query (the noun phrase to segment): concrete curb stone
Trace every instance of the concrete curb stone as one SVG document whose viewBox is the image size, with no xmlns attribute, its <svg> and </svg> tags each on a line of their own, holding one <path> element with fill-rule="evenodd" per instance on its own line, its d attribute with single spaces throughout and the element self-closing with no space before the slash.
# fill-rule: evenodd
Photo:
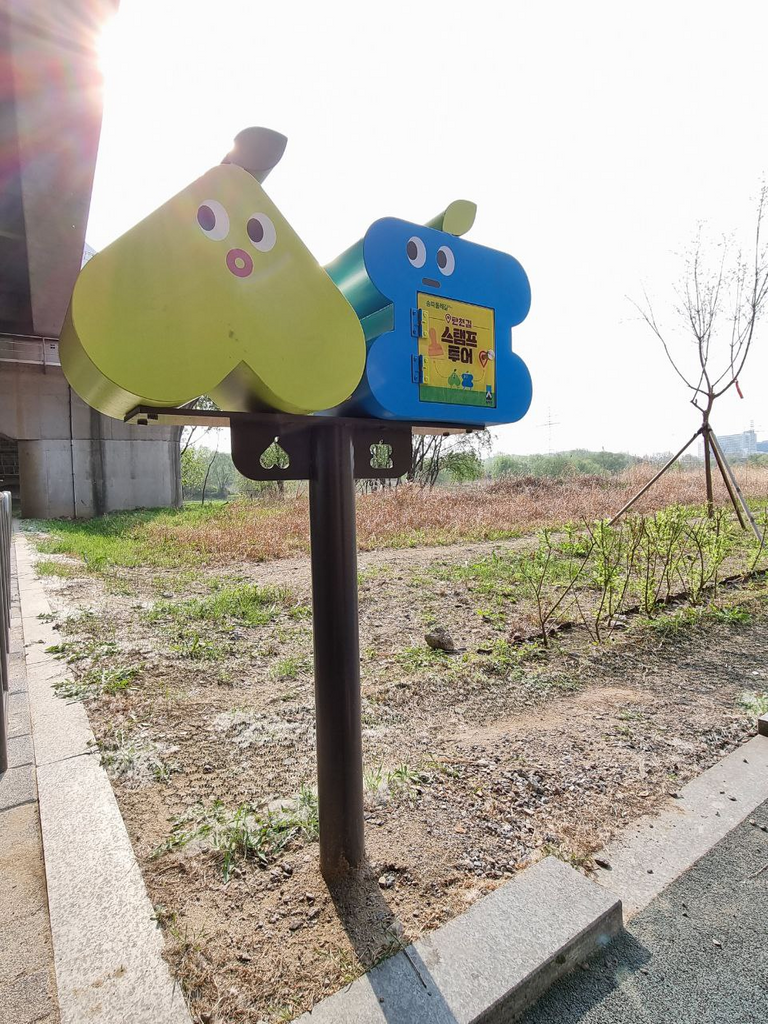
<svg viewBox="0 0 768 1024">
<path fill-rule="evenodd" d="M 516 1019 L 554 981 L 611 940 L 622 928 L 621 902 L 556 858 L 548 857 L 481 900 L 467 912 L 413 944 L 297 1019 L 297 1024 L 481 1024 L 499 1024 Z"/>
<path fill-rule="evenodd" d="M 43 588 L 34 573 L 34 561 L 29 543 L 17 532 L 15 540 L 31 710 L 32 736 L 37 765 L 37 780 L 56 975 L 62 1024 L 192 1024 L 180 989 L 174 984 L 162 955 L 164 943 L 110 783 L 93 750 L 94 738 L 83 706 L 57 698 L 53 685 L 66 677 L 65 665 L 44 650 L 59 640 L 48 619 L 50 610 Z"/>
<path fill-rule="evenodd" d="M 609 870 L 600 870 L 597 879 L 601 885 L 622 900 L 626 917 L 630 918 L 711 849 L 768 797 L 768 738 L 758 735 L 739 747 L 681 789 L 661 813 L 643 818 L 597 856 L 611 865 Z"/>
</svg>

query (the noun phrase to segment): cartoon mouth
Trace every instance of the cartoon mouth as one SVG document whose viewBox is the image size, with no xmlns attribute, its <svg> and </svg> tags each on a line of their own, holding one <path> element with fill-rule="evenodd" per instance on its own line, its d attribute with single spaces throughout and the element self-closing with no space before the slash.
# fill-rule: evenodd
<svg viewBox="0 0 768 1024">
<path fill-rule="evenodd" d="M 422 284 L 437 288 L 441 287 L 438 281 L 431 279 L 426 278 L 422 279 Z"/>
<path fill-rule="evenodd" d="M 239 248 L 234 248 L 228 251 L 226 258 L 226 264 L 229 270 L 236 276 L 243 278 L 247 277 L 253 272 L 253 262 L 251 256 L 246 252 Z"/>
</svg>

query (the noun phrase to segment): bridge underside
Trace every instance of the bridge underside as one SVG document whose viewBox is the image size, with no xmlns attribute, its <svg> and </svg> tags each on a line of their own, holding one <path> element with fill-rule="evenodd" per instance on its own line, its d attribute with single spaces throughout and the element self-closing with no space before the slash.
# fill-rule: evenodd
<svg viewBox="0 0 768 1024">
<path fill-rule="evenodd" d="M 117 0 L 0 0 L 0 159 L 0 489 L 11 489 L 19 494 L 22 515 L 35 517 L 90 516 L 114 509 L 179 504 L 180 496 L 177 429 L 136 430 L 91 411 L 69 388 L 59 365 L 57 340 L 75 280 L 81 266 L 101 122 L 102 94 L 96 48 L 103 23 L 117 9 Z"/>
</svg>

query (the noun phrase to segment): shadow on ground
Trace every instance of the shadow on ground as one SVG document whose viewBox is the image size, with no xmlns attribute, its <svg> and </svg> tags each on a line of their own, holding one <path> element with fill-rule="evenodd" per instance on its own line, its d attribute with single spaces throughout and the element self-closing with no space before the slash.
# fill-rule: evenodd
<svg viewBox="0 0 768 1024">
<path fill-rule="evenodd" d="M 409 943 L 402 926 L 386 902 L 376 874 L 367 862 L 362 869 L 344 881 L 328 888 L 336 910 L 361 964 L 368 973 L 367 979 L 379 1002 L 383 1020 L 395 1024 L 418 1020 L 420 1024 L 455 1024 L 457 1019 L 445 1001 L 423 960 Z M 382 964 L 401 950 L 403 954 L 395 964 Z M 412 979 L 407 976 L 411 971 L 420 984 L 412 987 Z M 407 997 L 410 992 L 415 993 L 412 1001 Z"/>
</svg>

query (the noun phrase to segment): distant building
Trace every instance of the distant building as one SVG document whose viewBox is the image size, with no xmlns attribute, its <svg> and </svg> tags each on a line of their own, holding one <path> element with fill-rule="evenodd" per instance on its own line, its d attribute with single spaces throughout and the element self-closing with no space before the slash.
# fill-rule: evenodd
<svg viewBox="0 0 768 1024">
<path fill-rule="evenodd" d="M 757 449 L 757 442 L 755 430 L 751 429 L 738 434 L 728 435 L 717 435 L 718 441 L 723 452 L 726 456 L 731 455 L 745 458 L 756 453 Z"/>
<path fill-rule="evenodd" d="M 755 454 L 760 450 L 768 450 L 759 448 L 754 428 L 741 433 L 728 435 L 716 435 L 721 449 L 726 457 L 745 458 Z M 700 456 L 703 457 L 703 442 L 699 441 Z"/>
</svg>

